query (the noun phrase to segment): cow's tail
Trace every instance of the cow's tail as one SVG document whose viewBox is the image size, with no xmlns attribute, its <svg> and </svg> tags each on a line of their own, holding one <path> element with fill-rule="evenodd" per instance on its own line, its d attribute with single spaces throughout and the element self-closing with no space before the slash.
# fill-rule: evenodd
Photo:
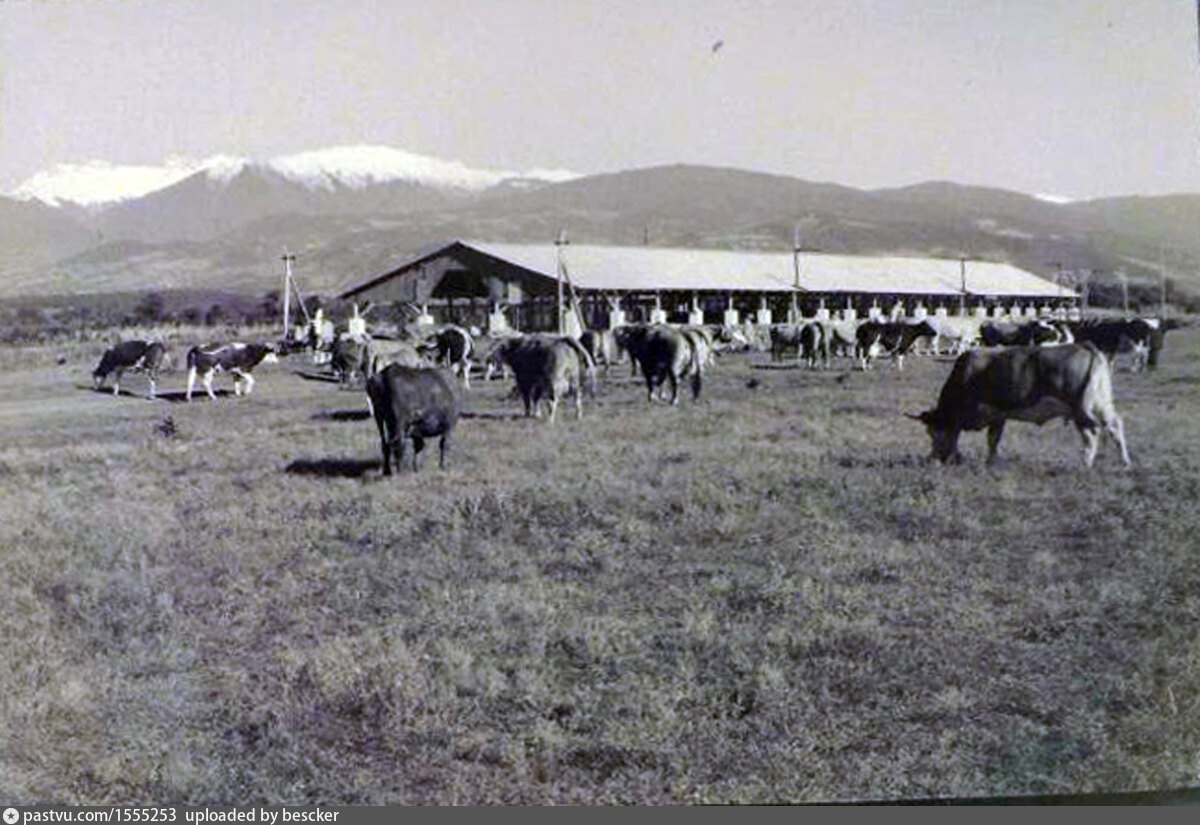
<svg viewBox="0 0 1200 825">
<path fill-rule="evenodd" d="M 581 391 L 589 397 L 595 397 L 596 385 L 596 370 L 595 361 L 587 349 L 575 338 L 571 336 L 563 336 L 562 340 L 570 346 L 577 354 L 581 369 Z"/>
</svg>

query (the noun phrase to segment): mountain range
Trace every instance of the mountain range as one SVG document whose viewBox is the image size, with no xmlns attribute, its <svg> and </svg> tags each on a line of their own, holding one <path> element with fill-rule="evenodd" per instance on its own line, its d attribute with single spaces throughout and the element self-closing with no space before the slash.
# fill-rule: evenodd
<svg viewBox="0 0 1200 825">
<path fill-rule="evenodd" d="M 194 164 L 176 163 L 165 171 L 140 167 L 123 177 L 120 168 L 97 163 L 36 175 L 0 202 L 0 297 L 182 289 L 220 289 L 256 295 L 279 287 L 284 249 L 297 256 L 294 272 L 305 291 L 330 293 L 375 275 L 432 242 L 454 238 L 516 242 L 551 242 L 564 228 L 577 243 L 786 250 L 798 239 L 803 249 L 833 253 L 906 255 L 1006 261 L 1045 276 L 1077 281 L 1089 272 L 1094 298 L 1112 303 L 1121 272 L 1141 295 L 1157 295 L 1160 274 L 1165 272 L 1177 302 L 1200 294 L 1200 194 L 1111 198 L 1066 203 L 1001 189 L 933 182 L 898 188 L 867 190 L 745 170 L 678 164 L 591 176 L 562 171 L 492 172 L 382 146 L 325 149 L 261 162 L 224 157 Z"/>
</svg>

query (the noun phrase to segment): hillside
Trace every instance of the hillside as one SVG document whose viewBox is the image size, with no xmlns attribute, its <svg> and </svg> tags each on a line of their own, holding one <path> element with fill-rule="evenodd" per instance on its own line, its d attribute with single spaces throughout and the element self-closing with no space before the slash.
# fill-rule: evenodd
<svg viewBox="0 0 1200 825">
<path fill-rule="evenodd" d="M 840 253 L 961 257 L 1006 261 L 1046 276 L 1090 270 L 1100 298 L 1116 295 L 1117 271 L 1124 271 L 1136 288 L 1156 287 L 1162 261 L 1176 290 L 1200 294 L 1200 242 L 1191 228 L 1200 225 L 1200 195 L 1111 199 L 1059 205 L 1016 192 L 938 182 L 893 189 L 865 190 L 735 169 L 674 165 L 578 178 L 558 183 L 509 181 L 480 191 L 452 190 L 399 180 L 374 185 L 306 187 L 267 168 L 246 167 L 223 181 L 201 173 L 98 214 L 94 232 L 40 204 L 9 201 L 2 205 L 22 211 L 22 221 L 13 224 L 20 237 L 0 261 L 0 295 L 180 288 L 230 289 L 258 293 L 278 286 L 280 255 L 285 248 L 298 255 L 297 273 L 309 291 L 331 291 L 374 274 L 418 248 L 451 237 L 514 242 L 549 242 L 564 228 L 574 242 L 749 249 L 789 249 L 797 228 L 803 248 Z"/>
</svg>

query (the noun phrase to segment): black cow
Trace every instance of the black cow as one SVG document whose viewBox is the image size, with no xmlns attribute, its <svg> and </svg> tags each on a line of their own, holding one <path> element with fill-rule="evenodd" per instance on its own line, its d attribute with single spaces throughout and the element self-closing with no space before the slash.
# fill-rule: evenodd
<svg viewBox="0 0 1200 825">
<path fill-rule="evenodd" d="M 1143 318 L 1127 319 L 1091 319 L 1071 324 L 1070 328 L 1076 340 L 1091 342 L 1111 360 L 1115 362 L 1117 355 L 1123 353 L 1132 353 L 1132 371 L 1138 371 L 1143 368 L 1156 369 L 1159 355 L 1165 343 L 1165 333 L 1185 325 L 1173 319 Z"/>
<path fill-rule="evenodd" d="M 469 389 L 470 359 L 474 348 L 472 336 L 467 330 L 455 325 L 447 325 L 428 338 L 419 349 L 424 354 L 434 358 L 437 364 L 449 368 L 453 373 L 462 377 L 464 387 Z"/>
<path fill-rule="evenodd" d="M 426 439 L 439 438 L 439 467 L 445 470 L 449 441 L 460 412 L 452 377 L 441 369 L 408 367 L 393 363 L 367 379 L 366 388 L 369 403 L 380 437 L 384 476 L 391 476 L 393 456 L 398 470 L 403 471 L 406 441 L 411 440 L 413 445 L 413 472 L 419 471 L 419 461 Z"/>
<path fill-rule="evenodd" d="M 961 432 L 987 429 L 988 461 L 994 461 L 1007 419 L 1017 419 L 1042 424 L 1054 418 L 1065 418 L 1074 422 L 1085 443 L 1085 466 L 1093 466 L 1102 427 L 1118 442 L 1125 465 L 1130 463 L 1124 437 L 1123 423 L 1113 404 L 1111 368 L 1105 356 L 1091 344 L 1069 344 L 1055 347 L 1015 347 L 1003 349 L 974 349 L 959 356 L 941 391 L 936 408 L 911 417 L 923 422 L 932 441 L 932 455 L 944 462 L 958 457 L 958 439 Z"/>
<path fill-rule="evenodd" d="M 234 375 L 234 395 L 243 395 L 242 382 L 246 384 L 244 394 L 249 395 L 255 382 L 250 373 L 260 363 L 275 363 L 278 359 L 276 345 L 267 343 L 246 343 L 236 342 L 227 344 L 211 344 L 193 347 L 187 354 L 188 380 L 186 398 L 190 402 L 197 376 L 201 377 L 205 389 L 210 398 L 216 399 L 212 384 L 215 372 L 226 371 Z"/>
<path fill-rule="evenodd" d="M 983 346 L 1020 346 L 1053 345 L 1071 343 L 1074 339 L 1068 328 L 1044 319 L 1036 319 L 1021 324 L 998 322 L 987 323 L 980 326 L 979 335 Z"/>
<path fill-rule="evenodd" d="M 637 363 L 646 381 L 649 401 L 653 401 L 655 390 L 663 388 L 665 382 L 669 380 L 671 385 L 671 405 L 677 404 L 679 383 L 685 378 L 691 378 L 693 399 L 698 400 L 701 392 L 703 369 L 703 363 L 706 353 L 698 351 L 692 339 L 679 330 L 666 325 L 631 328 L 626 343 L 632 357 Z"/>
<path fill-rule="evenodd" d="M 868 369 L 872 360 L 882 355 L 890 355 L 898 369 L 902 370 L 904 358 L 918 338 L 924 337 L 935 338 L 938 332 L 927 321 L 923 320 L 917 323 L 865 321 L 856 328 L 856 339 L 855 354 L 859 359 L 863 370 Z"/>
<path fill-rule="evenodd" d="M 522 398 L 526 416 L 539 416 L 541 403 L 544 399 L 549 407 L 549 423 L 554 424 L 558 402 L 567 397 L 573 397 L 577 418 L 582 416 L 582 398 L 586 390 L 590 393 L 594 375 L 594 366 L 587 352 L 579 342 L 567 336 L 525 335 L 504 340 L 494 348 L 492 358 L 507 365 L 514 373 L 518 392 Z"/>
<path fill-rule="evenodd" d="M 108 375 L 114 375 L 113 394 L 119 396 L 119 383 L 126 370 L 146 372 L 149 384 L 149 397 L 154 398 L 156 394 L 156 384 L 159 370 L 165 357 L 165 346 L 160 341 L 142 340 L 129 340 L 121 343 L 107 350 L 92 374 L 95 388 L 100 389 Z"/>
</svg>

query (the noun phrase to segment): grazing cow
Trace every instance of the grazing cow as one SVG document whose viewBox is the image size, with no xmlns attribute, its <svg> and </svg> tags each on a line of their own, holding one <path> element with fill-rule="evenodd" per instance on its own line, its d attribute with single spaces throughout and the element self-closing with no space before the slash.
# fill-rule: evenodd
<svg viewBox="0 0 1200 825">
<path fill-rule="evenodd" d="M 526 416 L 540 417 L 540 404 L 545 399 L 549 408 L 548 420 L 553 425 L 559 400 L 573 396 L 577 418 L 582 417 L 582 397 L 591 380 L 594 367 L 585 349 L 575 340 L 566 336 L 527 335 L 507 339 L 495 347 L 493 358 L 506 364 L 513 370 L 518 391 L 523 401 Z"/>
<path fill-rule="evenodd" d="M 944 462 L 958 458 L 958 439 L 961 432 L 987 429 L 988 462 L 994 461 L 1006 421 L 1012 418 L 1042 424 L 1054 418 L 1065 418 L 1074 422 L 1085 443 L 1085 465 L 1091 467 L 1098 449 L 1101 428 L 1107 430 L 1119 445 L 1123 461 L 1130 464 L 1124 437 L 1123 423 L 1113 404 L 1111 370 L 1107 358 L 1091 344 L 1069 344 L 1051 347 L 1015 347 L 995 350 L 975 349 L 960 355 L 941 391 L 936 408 L 911 417 L 923 422 L 932 441 L 932 455 Z"/>
<path fill-rule="evenodd" d="M 419 348 L 422 354 L 428 354 L 433 357 L 438 365 L 448 367 L 453 374 L 461 376 L 465 388 L 469 389 L 470 359 L 474 348 L 472 336 L 467 330 L 455 325 L 447 325 L 435 333 Z"/>
<path fill-rule="evenodd" d="M 228 344 L 212 344 L 190 348 L 187 355 L 188 379 L 186 397 L 190 403 L 197 375 L 201 377 L 205 389 L 210 398 L 216 399 L 212 384 L 215 372 L 226 371 L 234 375 L 234 395 L 243 395 L 241 383 L 245 383 L 244 395 L 250 395 L 255 380 L 250 373 L 259 363 L 277 363 L 277 349 L 273 344 L 236 342 Z"/>
<path fill-rule="evenodd" d="M 366 390 L 368 401 L 380 435 L 384 476 L 392 475 L 392 457 L 399 471 L 403 471 L 406 441 L 411 440 L 413 445 L 413 472 L 419 471 L 419 460 L 426 439 L 439 438 L 439 467 L 445 470 L 449 441 L 459 415 L 458 401 L 455 392 L 453 378 L 440 369 L 403 366 L 392 362 L 366 380 Z"/>
<path fill-rule="evenodd" d="M 691 378 L 693 399 L 698 401 L 701 391 L 704 353 L 697 350 L 693 337 L 665 324 L 642 328 L 639 334 L 631 335 L 628 340 L 631 355 L 637 362 L 646 381 L 649 401 L 653 401 L 655 389 L 662 389 L 665 381 L 669 380 L 671 385 L 671 405 L 677 405 L 679 383 L 685 378 Z"/>
<path fill-rule="evenodd" d="M 889 355 L 900 371 L 903 367 L 903 359 L 918 338 L 925 337 L 935 338 L 938 332 L 925 320 L 915 323 L 866 321 L 857 327 L 855 354 L 859 359 L 863 370 L 868 370 L 871 360 L 882 355 Z"/>
<path fill-rule="evenodd" d="M 980 340 L 984 346 L 1018 346 L 1055 345 L 1069 343 L 1074 340 L 1069 330 L 1045 319 L 1037 319 L 1020 324 L 997 322 L 982 324 L 979 329 Z"/>
<path fill-rule="evenodd" d="M 578 340 L 596 365 L 603 364 L 606 378 L 610 365 L 618 363 L 619 349 L 615 334 L 610 330 L 595 330 L 591 329 L 583 332 Z"/>
<path fill-rule="evenodd" d="M 1131 369 L 1136 372 L 1143 368 L 1154 369 L 1157 365 L 1159 355 L 1164 345 L 1166 332 L 1184 325 L 1174 319 L 1135 318 L 1131 319 L 1090 319 L 1068 325 L 1078 342 L 1090 341 L 1114 363 L 1118 354 L 1132 353 Z"/>
<path fill-rule="evenodd" d="M 108 375 L 114 374 L 113 395 L 119 395 L 119 383 L 126 370 L 141 370 L 146 372 L 149 384 L 149 398 L 155 398 L 158 372 L 165 359 L 165 347 L 160 341 L 130 340 L 121 343 L 107 350 L 92 374 L 95 388 L 100 389 Z"/>
</svg>

